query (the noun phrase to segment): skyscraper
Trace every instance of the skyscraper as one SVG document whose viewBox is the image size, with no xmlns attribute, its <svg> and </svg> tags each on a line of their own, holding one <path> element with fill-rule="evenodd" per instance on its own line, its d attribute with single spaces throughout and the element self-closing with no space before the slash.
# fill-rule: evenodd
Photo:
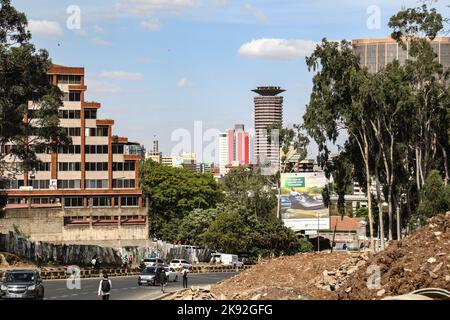
<svg viewBox="0 0 450 320">
<path fill-rule="evenodd" d="M 236 124 L 234 129 L 230 129 L 227 133 L 228 155 L 228 161 L 227 165 L 232 166 L 249 166 L 249 143 L 250 141 L 248 132 L 245 132 L 244 125 L 242 124 Z"/>
<path fill-rule="evenodd" d="M 219 171 L 220 175 L 224 176 L 225 175 L 227 170 L 226 167 L 228 163 L 228 133 L 221 133 L 219 136 Z"/>
<path fill-rule="evenodd" d="M 279 87 L 259 87 L 252 91 L 260 95 L 254 98 L 255 133 L 255 158 L 257 164 L 262 165 L 266 167 L 269 166 L 275 170 L 279 170 L 280 154 L 280 149 L 277 141 L 272 141 L 269 144 L 267 130 L 276 127 L 281 127 L 283 122 L 283 97 L 278 95 L 285 91 Z"/>
</svg>

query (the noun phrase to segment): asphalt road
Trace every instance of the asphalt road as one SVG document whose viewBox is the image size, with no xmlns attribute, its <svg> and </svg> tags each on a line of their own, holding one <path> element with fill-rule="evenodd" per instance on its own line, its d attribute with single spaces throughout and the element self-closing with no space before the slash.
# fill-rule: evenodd
<svg viewBox="0 0 450 320">
<path fill-rule="evenodd" d="M 68 289 L 66 280 L 44 280 L 45 296 L 45 300 L 93 300 L 97 299 L 98 288 L 101 278 L 95 279 L 87 278 L 89 279 L 81 279 L 81 289 Z M 112 282 L 112 287 L 110 300 L 149 300 L 154 299 L 162 294 L 159 286 L 138 286 L 137 281 L 138 276 L 130 276 L 128 277 L 114 277 L 110 278 Z M 188 286 L 199 286 L 214 284 L 218 282 L 230 278 L 237 273 L 203 273 L 201 274 L 190 274 L 188 280 Z M 178 282 L 171 282 L 167 284 L 165 292 L 173 292 L 182 289 L 182 281 L 180 278 Z"/>
</svg>

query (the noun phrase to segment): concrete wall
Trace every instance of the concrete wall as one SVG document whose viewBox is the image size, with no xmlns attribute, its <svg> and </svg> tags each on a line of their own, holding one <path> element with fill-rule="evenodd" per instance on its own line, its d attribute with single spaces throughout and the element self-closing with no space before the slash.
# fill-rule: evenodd
<svg viewBox="0 0 450 320">
<path fill-rule="evenodd" d="M 30 241 L 12 232 L 5 233 L 7 234 L 0 233 L 0 251 L 12 253 L 24 258 L 34 261 L 38 261 L 39 256 L 42 262 L 48 262 L 53 261 L 61 264 L 90 265 L 91 259 L 96 255 L 103 266 L 121 266 L 122 263 L 119 251 L 109 247 L 104 247 L 89 245 L 56 245 L 51 243 Z"/>
<path fill-rule="evenodd" d="M 0 218 L 0 232 L 5 233 L 12 231 L 20 234 L 30 240 L 53 243 L 99 245 L 117 247 L 117 248 L 125 246 L 149 247 L 148 230 L 148 219 L 145 224 L 128 225 L 119 223 L 112 225 L 68 225 L 64 226 L 64 217 L 85 216 L 121 216 L 134 215 L 147 216 L 146 208 L 105 208 L 85 209 L 81 208 L 75 209 L 47 208 L 43 209 L 8 209 L 3 214 L 3 218 Z"/>
</svg>

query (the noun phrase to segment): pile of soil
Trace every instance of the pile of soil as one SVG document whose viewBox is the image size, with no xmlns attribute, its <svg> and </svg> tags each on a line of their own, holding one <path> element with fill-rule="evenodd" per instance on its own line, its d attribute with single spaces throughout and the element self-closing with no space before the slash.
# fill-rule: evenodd
<svg viewBox="0 0 450 320">
<path fill-rule="evenodd" d="M 221 299 L 244 300 L 287 300 L 310 299 L 329 299 L 332 297 L 330 291 L 322 289 L 317 286 L 317 276 L 322 274 L 324 270 L 329 270 L 336 269 L 351 258 L 351 255 L 347 253 L 337 253 L 322 252 L 318 253 L 306 253 L 288 257 L 282 257 L 270 260 L 267 262 L 259 264 L 217 285 L 212 287 L 211 291 L 214 296 L 221 297 Z"/>
<path fill-rule="evenodd" d="M 374 266 L 372 270 L 379 266 L 381 273 L 381 287 L 369 289 L 367 279 L 370 286 L 375 283 L 373 274 L 367 274 L 366 268 L 357 271 L 347 282 L 345 286 L 336 291 L 337 299 L 350 299 L 354 300 L 379 299 L 388 296 L 402 295 L 423 288 L 440 288 L 450 291 L 450 212 L 445 215 L 439 215 L 432 218 L 428 221 L 427 225 L 410 236 L 398 241 L 391 242 L 387 249 L 375 255 L 367 262 L 367 266 Z"/>
<path fill-rule="evenodd" d="M 14 254 L 4 252 L 0 252 L 0 270 L 16 269 L 23 268 L 35 268 L 36 266 L 35 264 L 29 261 L 23 259 Z"/>
</svg>

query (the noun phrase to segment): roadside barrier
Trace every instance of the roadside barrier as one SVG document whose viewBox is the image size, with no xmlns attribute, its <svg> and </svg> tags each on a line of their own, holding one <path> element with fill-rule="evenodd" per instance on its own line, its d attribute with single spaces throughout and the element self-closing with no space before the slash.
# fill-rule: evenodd
<svg viewBox="0 0 450 320">
<path fill-rule="evenodd" d="M 139 268 L 130 269 L 118 268 L 106 268 L 98 270 L 86 269 L 81 269 L 79 274 L 80 278 L 97 278 L 101 277 L 103 272 L 107 273 L 109 277 L 132 276 L 139 275 L 141 271 Z M 246 265 L 240 268 L 238 268 L 231 266 L 207 265 L 195 265 L 190 268 L 190 273 L 208 273 L 215 272 L 219 273 L 228 272 L 240 272 L 248 269 L 252 267 L 250 265 Z M 42 279 L 46 280 L 66 279 L 71 275 L 63 268 L 48 270 L 42 269 L 40 273 Z M 6 271 L 0 271 L 0 280 L 3 279 L 4 275 Z"/>
</svg>

